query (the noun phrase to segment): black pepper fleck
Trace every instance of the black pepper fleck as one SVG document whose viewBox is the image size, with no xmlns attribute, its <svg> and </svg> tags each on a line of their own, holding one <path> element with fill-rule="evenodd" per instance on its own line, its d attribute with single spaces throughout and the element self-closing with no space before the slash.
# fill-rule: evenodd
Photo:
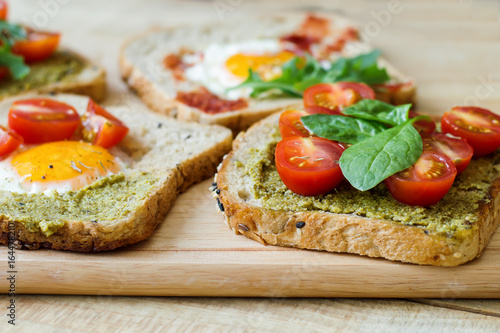
<svg viewBox="0 0 500 333">
<path fill-rule="evenodd" d="M 21 206 L 24 206 L 25 204 L 21 202 L 17 203 Z"/>
<path fill-rule="evenodd" d="M 56 94 L 56 92 L 52 91 L 48 93 L 50 94 L 48 95 L 55 96 Z"/>
<path fill-rule="evenodd" d="M 98 223 L 97 220 L 93 220 L 90 222 L 94 223 Z"/>
<path fill-rule="evenodd" d="M 213 181 L 212 186 L 216 187 L 218 185 L 216 184 L 218 183 L 214 182 Z"/>
<path fill-rule="evenodd" d="M 49 168 L 52 169 L 53 167 L 53 165 L 49 165 Z"/>
<path fill-rule="evenodd" d="M 428 235 L 429 233 L 429 231 L 428 230 L 424 230 L 424 233 Z"/>
<path fill-rule="evenodd" d="M 224 207 L 223 205 L 217 197 L 217 203 L 219 208 L 221 212 L 224 212 Z"/>
<path fill-rule="evenodd" d="M 221 190 L 220 189 L 216 189 L 216 191 L 215 191 L 218 196 L 221 192 Z"/>
<path fill-rule="evenodd" d="M 161 128 L 162 127 L 162 123 L 158 123 L 157 128 Z"/>
<path fill-rule="evenodd" d="M 40 177 L 43 179 L 46 179 L 46 177 L 44 176 Z"/>
<path fill-rule="evenodd" d="M 301 222 L 297 222 L 296 224 L 296 228 L 300 228 L 299 229 L 304 227 L 305 226 L 305 222 L 299 221 Z"/>
</svg>

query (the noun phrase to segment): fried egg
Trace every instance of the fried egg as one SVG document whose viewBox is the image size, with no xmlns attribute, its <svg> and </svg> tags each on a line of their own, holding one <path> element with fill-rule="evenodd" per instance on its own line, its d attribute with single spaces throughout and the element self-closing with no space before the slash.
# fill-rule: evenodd
<svg viewBox="0 0 500 333">
<path fill-rule="evenodd" d="M 269 39 L 263 40 L 254 40 L 235 43 L 223 44 L 212 43 L 205 49 L 203 53 L 188 54 L 183 57 L 183 62 L 189 66 L 185 71 L 185 76 L 188 80 L 202 84 L 213 93 L 231 99 L 237 99 L 241 97 L 248 97 L 252 91 L 251 88 L 244 88 L 227 91 L 228 88 L 232 88 L 244 82 L 248 75 L 250 69 L 256 72 L 265 80 L 270 80 L 281 75 L 281 66 L 295 56 L 293 53 L 285 50 L 279 40 Z"/>
<path fill-rule="evenodd" d="M 118 173 L 128 167 L 121 159 L 103 148 L 89 143 L 77 141 L 57 141 L 34 146 L 23 146 L 0 162 L 0 190 L 12 192 L 51 195 L 54 191 L 60 194 L 70 191 L 76 191 L 101 179 Z"/>
</svg>

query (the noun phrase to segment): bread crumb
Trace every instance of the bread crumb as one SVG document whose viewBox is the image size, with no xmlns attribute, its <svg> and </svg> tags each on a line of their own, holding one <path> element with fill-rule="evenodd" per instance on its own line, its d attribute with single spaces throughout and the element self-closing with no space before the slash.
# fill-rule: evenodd
<svg viewBox="0 0 500 333">
<path fill-rule="evenodd" d="M 461 258 L 462 257 L 462 253 L 456 252 L 456 254 L 455 252 L 453 256 L 456 258 Z"/>
<path fill-rule="evenodd" d="M 439 256 L 441 260 L 446 260 L 446 257 L 442 254 L 439 255 Z"/>
</svg>

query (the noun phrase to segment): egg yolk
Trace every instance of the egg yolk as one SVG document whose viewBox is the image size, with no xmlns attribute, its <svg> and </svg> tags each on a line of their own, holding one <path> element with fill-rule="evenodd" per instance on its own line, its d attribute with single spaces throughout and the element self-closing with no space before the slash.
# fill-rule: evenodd
<svg viewBox="0 0 500 333">
<path fill-rule="evenodd" d="M 83 142 L 71 141 L 61 141 L 43 144 L 20 153 L 12 159 L 11 164 L 22 179 L 22 183 L 26 188 L 31 189 L 34 185 L 39 190 L 54 189 L 63 186 L 69 190 L 77 190 L 96 181 L 98 179 L 118 172 L 120 168 L 114 157 L 104 148 Z"/>
<path fill-rule="evenodd" d="M 255 72 L 256 72 L 265 80 L 270 80 L 282 74 L 276 72 L 277 68 L 279 70 L 282 64 L 288 61 L 294 57 L 294 53 L 287 51 L 283 51 L 276 54 L 252 55 L 242 53 L 238 53 L 230 57 L 226 61 L 226 67 L 230 72 L 236 76 L 243 78 L 247 78 L 250 69 Z"/>
</svg>

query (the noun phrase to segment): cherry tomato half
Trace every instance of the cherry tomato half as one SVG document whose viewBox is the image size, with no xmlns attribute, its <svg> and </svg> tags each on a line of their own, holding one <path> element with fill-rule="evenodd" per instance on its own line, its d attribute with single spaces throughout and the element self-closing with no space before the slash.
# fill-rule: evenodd
<svg viewBox="0 0 500 333">
<path fill-rule="evenodd" d="M 65 140 L 70 138 L 80 124 L 80 118 L 76 110 L 71 106 L 61 102 L 49 99 L 38 98 L 15 101 L 9 111 L 8 120 L 9 127 L 22 137 L 26 143 L 31 144 Z"/>
<path fill-rule="evenodd" d="M 0 0 L 0 20 L 5 20 L 7 19 L 8 11 L 8 6 L 7 1 L 1 0 Z"/>
<path fill-rule="evenodd" d="M 419 120 L 421 121 L 416 121 L 413 125 L 420 133 L 424 133 L 422 132 L 429 133 L 433 132 L 436 130 L 436 126 L 435 122 L 431 121 L 423 120 Z M 419 113 L 410 110 L 409 113 L 409 119 L 414 118 L 420 115 Z"/>
<path fill-rule="evenodd" d="M 475 156 L 483 156 L 493 152 L 500 147 L 500 116 L 488 110 L 478 107 L 466 106 L 464 107 L 454 107 L 451 111 L 445 112 L 441 120 L 442 131 L 465 139 L 473 147 Z"/>
<path fill-rule="evenodd" d="M 332 83 L 334 84 L 325 83 L 314 85 L 305 90 L 303 98 L 305 108 L 313 106 L 320 106 L 328 108 L 332 110 L 342 110 L 342 108 L 353 104 L 364 98 L 373 99 L 375 98 L 375 93 L 370 87 L 363 83 L 347 82 Z"/>
<path fill-rule="evenodd" d="M 334 142 L 327 139 L 316 137 L 310 137 L 306 138 L 298 137 L 290 137 L 284 139 L 277 144 L 275 156 L 277 170 L 284 184 L 293 192 L 301 195 L 308 196 L 326 194 L 335 188 L 343 178 L 342 172 L 338 163 L 340 157 L 344 149 Z"/>
<path fill-rule="evenodd" d="M 334 110 L 325 107 L 319 106 L 310 106 L 305 108 L 305 112 L 309 115 L 316 114 L 323 114 L 340 115 L 344 115 L 338 109 Z"/>
<path fill-rule="evenodd" d="M 7 155 L 16 150 L 23 142 L 23 138 L 10 129 L 0 125 L 0 157 Z"/>
<path fill-rule="evenodd" d="M 297 110 L 286 110 L 280 115 L 279 122 L 279 128 L 282 138 L 297 136 L 302 137 L 308 137 L 312 135 L 304 126 L 300 118 L 308 115 L 306 112 Z"/>
<path fill-rule="evenodd" d="M 89 101 L 86 114 L 82 118 L 82 123 L 84 127 L 84 138 L 88 141 L 95 145 L 101 146 L 105 148 L 109 148 L 114 146 L 120 142 L 127 134 L 129 130 L 121 121 L 112 115 L 90 98 Z"/>
<path fill-rule="evenodd" d="M 429 206 L 435 204 L 444 197 L 451 187 L 457 174 L 456 168 L 453 162 L 445 155 L 436 152 L 424 151 L 420 158 L 414 165 L 387 178 L 385 183 L 389 191 L 395 199 L 405 204 L 421 206 Z"/>
<path fill-rule="evenodd" d="M 468 165 L 473 155 L 473 148 L 463 139 L 449 136 L 443 133 L 422 133 L 423 145 L 424 151 L 432 151 L 443 154 L 449 157 L 452 162 L 454 163 L 458 174 L 462 173 Z"/>
<path fill-rule="evenodd" d="M 60 38 L 60 34 L 56 33 L 36 31 L 27 28 L 27 39 L 17 41 L 12 48 L 13 53 L 23 56 L 26 63 L 29 63 L 44 60 L 54 53 L 58 46 Z"/>
</svg>

